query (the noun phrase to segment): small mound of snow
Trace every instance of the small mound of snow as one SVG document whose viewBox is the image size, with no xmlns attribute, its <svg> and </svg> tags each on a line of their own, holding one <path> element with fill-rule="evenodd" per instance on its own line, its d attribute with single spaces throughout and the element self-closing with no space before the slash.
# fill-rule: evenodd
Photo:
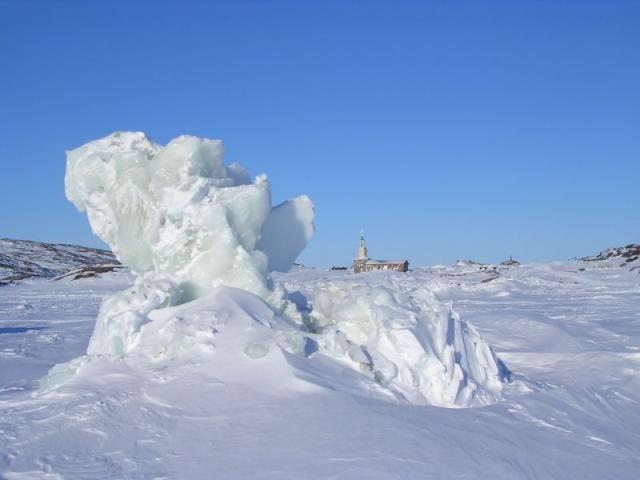
<svg viewBox="0 0 640 480">
<path fill-rule="evenodd" d="M 151 321 L 147 315 L 153 310 L 163 308 L 173 304 L 177 304 L 182 293 L 175 283 L 168 279 L 163 279 L 139 277 L 131 288 L 123 292 L 108 296 L 102 301 L 95 328 L 87 350 L 87 354 L 111 354 L 119 356 L 123 356 L 134 348 L 138 342 L 141 328 L 144 324 Z"/>
</svg>

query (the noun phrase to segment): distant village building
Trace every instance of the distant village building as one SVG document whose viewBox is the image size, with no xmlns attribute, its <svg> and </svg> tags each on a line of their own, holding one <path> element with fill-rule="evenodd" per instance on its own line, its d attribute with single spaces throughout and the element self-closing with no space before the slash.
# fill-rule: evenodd
<svg viewBox="0 0 640 480">
<path fill-rule="evenodd" d="M 516 266 L 520 265 L 520 263 L 512 258 L 512 256 L 510 256 L 508 260 L 502 262 L 501 265 L 506 266 Z"/>
<path fill-rule="evenodd" d="M 409 262 L 406 260 L 395 261 L 385 260 L 372 260 L 368 258 L 366 243 L 363 235 L 361 235 L 359 248 L 358 251 L 358 257 L 353 260 L 353 269 L 354 273 L 358 273 L 379 270 L 384 270 L 404 272 L 408 271 Z"/>
</svg>

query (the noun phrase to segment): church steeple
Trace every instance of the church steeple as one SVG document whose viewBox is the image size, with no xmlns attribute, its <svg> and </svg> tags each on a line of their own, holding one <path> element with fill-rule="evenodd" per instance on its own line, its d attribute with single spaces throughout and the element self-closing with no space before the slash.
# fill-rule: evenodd
<svg viewBox="0 0 640 480">
<path fill-rule="evenodd" d="M 369 258 L 368 257 L 367 250 L 364 235 L 364 231 L 361 230 L 360 242 L 358 252 L 358 258 L 363 259 Z"/>
</svg>

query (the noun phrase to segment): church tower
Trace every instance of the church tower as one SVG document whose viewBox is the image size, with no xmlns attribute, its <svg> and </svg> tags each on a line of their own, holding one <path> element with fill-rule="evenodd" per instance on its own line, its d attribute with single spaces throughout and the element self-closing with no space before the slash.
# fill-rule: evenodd
<svg viewBox="0 0 640 480">
<path fill-rule="evenodd" d="M 366 245 L 363 232 L 361 232 L 360 242 L 358 252 L 358 258 L 361 259 L 367 259 L 368 257 Z"/>
<path fill-rule="evenodd" d="M 364 233 L 362 230 L 360 240 L 358 251 L 358 256 L 353 261 L 353 269 L 354 273 L 358 273 L 366 271 L 366 267 L 368 260 L 368 254 L 366 244 L 364 237 Z"/>
</svg>

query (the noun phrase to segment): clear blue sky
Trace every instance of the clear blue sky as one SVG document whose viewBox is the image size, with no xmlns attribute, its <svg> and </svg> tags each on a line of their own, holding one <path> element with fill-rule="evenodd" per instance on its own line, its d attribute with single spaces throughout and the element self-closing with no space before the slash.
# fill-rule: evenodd
<svg viewBox="0 0 640 480">
<path fill-rule="evenodd" d="M 347 1 L 312 2 L 0 1 L 0 236 L 97 245 L 85 218 L 64 198 L 64 151 L 117 130 L 141 130 L 161 144 L 182 133 L 224 139 L 227 162 L 239 161 L 254 175 L 265 171 L 272 180 L 274 203 L 306 192 L 315 203 L 317 234 L 300 260 L 311 265 L 347 264 L 356 253 L 359 228 L 365 228 L 373 257 L 407 257 L 413 265 L 454 262 L 458 257 L 495 262 L 511 255 L 525 261 L 552 260 L 593 253 L 605 247 L 640 241 L 640 1 L 381 2 Z"/>
</svg>

